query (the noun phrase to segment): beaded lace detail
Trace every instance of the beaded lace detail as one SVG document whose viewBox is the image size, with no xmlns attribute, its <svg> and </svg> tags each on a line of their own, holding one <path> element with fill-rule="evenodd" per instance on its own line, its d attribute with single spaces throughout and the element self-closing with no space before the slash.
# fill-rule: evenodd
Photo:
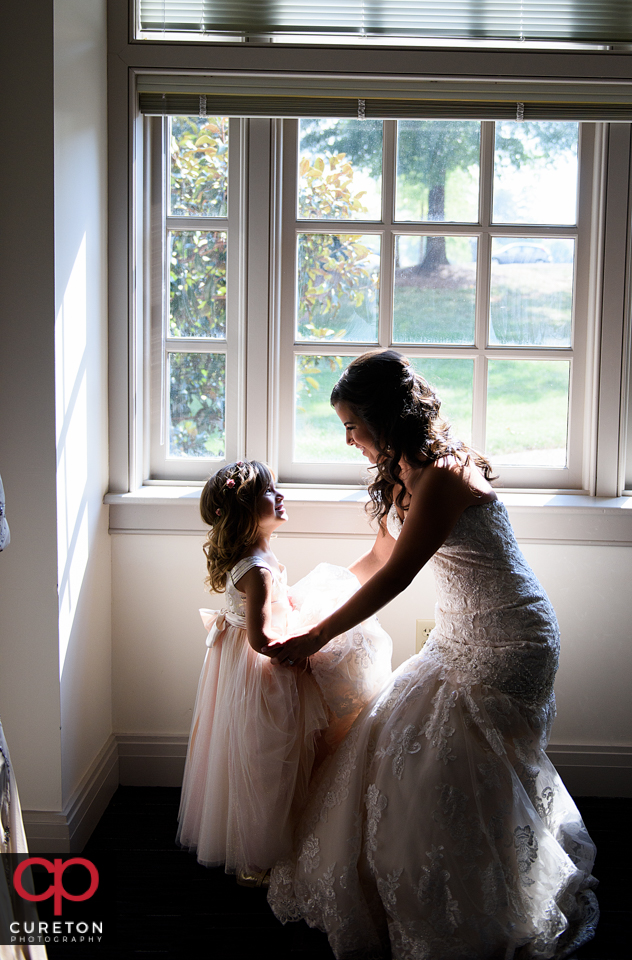
<svg viewBox="0 0 632 960">
<path fill-rule="evenodd" d="M 514 536 L 504 505 L 497 500 L 466 509 L 445 542 L 429 562 L 433 570 L 438 598 L 435 610 L 436 626 L 425 647 L 424 655 L 526 703 L 540 706 L 550 701 L 559 655 L 559 636 L 555 614 L 541 586 L 523 557 Z M 396 539 L 403 525 L 392 506 L 387 521 L 389 531 Z"/>
</svg>

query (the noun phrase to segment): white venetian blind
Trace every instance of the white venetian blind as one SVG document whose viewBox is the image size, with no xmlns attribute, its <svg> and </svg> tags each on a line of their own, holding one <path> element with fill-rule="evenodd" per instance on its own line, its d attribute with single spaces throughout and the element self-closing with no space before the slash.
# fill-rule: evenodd
<svg viewBox="0 0 632 960">
<path fill-rule="evenodd" d="M 138 37 L 160 34 L 167 41 L 171 34 L 190 35 L 191 40 L 226 36 L 239 38 L 298 34 L 320 36 L 376 37 L 532 40 L 602 43 L 632 43 L 632 0 L 136 0 Z"/>
</svg>

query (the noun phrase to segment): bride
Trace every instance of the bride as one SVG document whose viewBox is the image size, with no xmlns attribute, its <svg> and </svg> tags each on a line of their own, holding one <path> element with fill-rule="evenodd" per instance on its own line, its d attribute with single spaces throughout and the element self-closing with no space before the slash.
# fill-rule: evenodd
<svg viewBox="0 0 632 960">
<path fill-rule="evenodd" d="M 294 857 L 274 868 L 268 898 L 280 921 L 302 919 L 326 932 L 336 958 L 398 958 L 402 960 L 500 960 L 565 957 L 593 935 L 598 914 L 591 873 L 595 850 L 575 806 L 545 752 L 554 713 L 553 683 L 558 661 L 559 637 L 555 612 L 517 545 L 505 509 L 490 485 L 490 463 L 453 438 L 439 414 L 439 399 L 406 359 L 393 351 L 363 355 L 350 364 L 332 391 L 332 403 L 346 430 L 347 443 L 356 446 L 377 468 L 369 490 L 379 531 L 373 548 L 350 568 L 363 585 L 345 604 L 305 634 L 267 648 L 280 664 L 299 662 L 385 605 L 406 587 L 428 561 L 434 570 L 437 591 L 436 626 L 422 652 L 404 663 L 362 713 L 334 756 L 318 773 L 298 829 Z"/>
</svg>

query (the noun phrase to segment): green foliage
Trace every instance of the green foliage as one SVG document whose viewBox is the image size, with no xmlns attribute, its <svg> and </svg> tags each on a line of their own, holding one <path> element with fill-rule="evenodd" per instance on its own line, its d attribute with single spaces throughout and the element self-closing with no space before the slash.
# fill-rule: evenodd
<svg viewBox="0 0 632 960">
<path fill-rule="evenodd" d="M 343 339 L 349 331 L 339 325 L 362 309 L 368 323 L 375 313 L 379 283 L 379 269 L 372 266 L 370 250 L 358 235 L 301 234 L 299 238 L 298 303 L 299 334 L 301 338 L 334 340 Z"/>
<path fill-rule="evenodd" d="M 171 337 L 226 337 L 226 231 L 197 230 L 172 230 L 169 235 L 170 310 L 169 333 Z M 228 118 L 197 118 L 184 116 L 171 118 L 170 126 L 169 212 L 171 216 L 194 217 L 227 217 L 228 157 Z M 225 359 L 222 354 L 182 352 L 169 354 L 170 407 L 169 456 L 220 458 L 224 455 Z"/>
<path fill-rule="evenodd" d="M 301 339 L 326 341 L 343 340 L 348 333 L 345 321 L 363 320 L 358 311 L 368 318 L 375 314 L 379 283 L 379 270 L 372 265 L 372 253 L 359 235 L 311 233 L 305 232 L 299 236 L 298 261 L 298 334 Z M 361 201 L 365 193 L 354 189 L 354 169 L 343 153 L 317 157 L 311 162 L 306 156 L 301 159 L 299 171 L 301 182 L 299 215 L 311 220 L 348 219 L 366 211 Z M 340 358 L 302 356 L 298 358 L 296 387 L 300 405 L 302 395 L 310 397 L 320 388 L 318 373 L 326 369 L 333 371 L 340 368 Z"/>
<path fill-rule="evenodd" d="M 473 167 L 478 170 L 480 154 L 480 123 L 476 121 L 418 121 L 411 120 L 398 122 L 397 179 L 398 208 L 405 206 L 418 211 L 416 219 L 441 222 L 445 219 L 446 187 L 449 176 L 455 172 L 463 173 Z M 463 214 L 452 219 L 468 219 Z"/>
<path fill-rule="evenodd" d="M 170 154 L 171 158 L 170 177 L 170 215 L 213 216 L 224 218 L 227 214 L 228 158 L 228 118 L 217 117 L 201 118 L 183 116 L 171 118 Z"/>
<path fill-rule="evenodd" d="M 323 356 L 301 355 L 297 358 L 298 365 L 297 374 L 297 397 L 298 401 L 297 412 L 304 413 L 305 409 L 301 402 L 312 400 L 321 389 L 323 373 L 328 372 L 334 375 L 331 381 L 331 387 L 335 383 L 343 369 L 343 361 L 341 357 L 335 356 Z M 329 396 L 323 398 L 329 405 Z"/>
<path fill-rule="evenodd" d="M 171 231 L 170 236 L 171 245 L 170 256 L 170 335 L 192 337 L 224 337 L 226 328 L 226 233 L 222 231 Z"/>
<path fill-rule="evenodd" d="M 577 147 L 578 131 L 578 124 L 574 122 L 551 121 L 523 122 L 500 121 L 496 123 L 496 149 L 499 160 L 518 168 L 527 163 L 538 161 L 553 165 L 562 153 Z"/>
<path fill-rule="evenodd" d="M 480 122 L 465 120 L 404 120 L 398 122 L 398 147 L 397 164 L 398 190 L 405 196 L 407 205 L 423 213 L 423 219 L 440 222 L 445 219 L 446 184 L 452 174 L 460 174 L 478 165 L 480 154 Z M 517 168 L 537 160 L 552 164 L 565 152 L 577 145 L 577 124 L 562 122 L 526 122 L 518 123 L 505 121 L 496 124 L 496 149 L 499 160 Z M 326 150 L 345 153 L 352 157 L 356 166 L 370 171 L 373 176 L 381 175 L 382 156 L 374 150 L 361 122 L 345 122 L 338 127 L 334 124 L 324 130 L 319 121 L 301 120 L 302 144 L 313 151 Z"/>
<path fill-rule="evenodd" d="M 170 397 L 171 418 L 169 442 L 169 456 L 220 458 L 224 456 L 225 362 L 224 354 L 198 353 L 171 353 L 169 359 Z"/>
<path fill-rule="evenodd" d="M 338 153 L 316 157 L 312 164 L 307 156 L 301 158 L 299 166 L 299 175 L 301 179 L 299 194 L 299 217 L 303 219 L 345 219 L 356 218 L 367 209 L 361 201 L 367 191 L 354 192 L 353 187 L 354 169 L 344 153 Z"/>
</svg>

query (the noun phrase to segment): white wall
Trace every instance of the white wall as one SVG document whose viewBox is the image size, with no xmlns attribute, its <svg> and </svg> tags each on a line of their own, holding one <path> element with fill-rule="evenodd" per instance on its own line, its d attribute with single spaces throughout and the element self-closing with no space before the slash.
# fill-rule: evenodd
<svg viewBox="0 0 632 960">
<path fill-rule="evenodd" d="M 197 613 L 198 607 L 221 607 L 222 597 L 211 597 L 202 589 L 205 570 L 201 538 L 193 536 L 119 535 L 113 537 L 113 633 L 115 730 L 122 734 L 169 735 L 187 734 L 199 672 L 205 651 L 205 634 Z M 611 747 L 632 745 L 632 714 L 629 707 L 629 678 L 632 674 L 632 651 L 628 623 L 632 549 L 624 547 L 525 544 L 523 551 L 547 590 L 558 613 L 562 635 L 561 664 L 556 685 L 558 712 L 552 739 L 553 744 L 600 745 Z M 423 570 L 408 590 L 380 613 L 380 620 L 394 640 L 394 667 L 414 652 L 415 619 L 433 617 L 434 593 L 431 574 Z M 278 558 L 287 565 L 290 583 L 301 577 L 320 560 L 346 564 L 367 548 L 366 540 L 285 537 L 280 534 L 273 545 Z"/>
<path fill-rule="evenodd" d="M 632 639 L 630 629 L 630 585 L 632 581 L 632 548 L 622 546 L 560 545 L 525 544 L 523 552 L 545 586 L 558 616 L 561 633 L 560 667 L 555 685 L 558 713 L 553 730 L 552 743 L 629 747 L 632 743 L 632 711 L 630 707 L 630 678 L 632 674 Z"/>
<path fill-rule="evenodd" d="M 59 809 L 61 804 L 60 736 L 60 704 L 57 619 L 56 490 L 54 351 L 55 292 L 54 287 L 53 96 L 53 64 L 52 3 L 25 2 L 4 7 L 0 57 L 3 98 L 2 136 L 7 140 L 0 151 L 0 186 L 3 196 L 0 241 L 0 321 L 2 325 L 0 392 L 0 470 L 4 481 L 12 543 L 0 557 L 0 635 L 2 647 L 0 678 L 0 710 L 23 802 L 36 809 Z M 28 36 L 28 45 L 19 41 Z"/>
<path fill-rule="evenodd" d="M 102 501 L 108 485 L 107 425 L 107 99 L 106 76 L 106 0 L 56 0 L 54 28 L 55 194 L 55 297 L 58 494 L 59 622 L 62 740 L 62 791 L 66 801 L 111 733 L 110 550 L 108 512 Z"/>
<path fill-rule="evenodd" d="M 0 466 L 5 486 L 12 542 L 0 559 L 1 645 L 0 712 L 10 748 L 24 809 L 62 812 L 77 784 L 110 735 L 110 568 L 107 510 L 101 504 L 107 484 L 106 329 L 105 275 L 106 253 L 106 60 L 105 0 L 24 0 L 3 9 L 2 52 L 3 121 L 0 178 L 3 200 L 0 259 L 0 319 L 2 327 Z"/>
</svg>

